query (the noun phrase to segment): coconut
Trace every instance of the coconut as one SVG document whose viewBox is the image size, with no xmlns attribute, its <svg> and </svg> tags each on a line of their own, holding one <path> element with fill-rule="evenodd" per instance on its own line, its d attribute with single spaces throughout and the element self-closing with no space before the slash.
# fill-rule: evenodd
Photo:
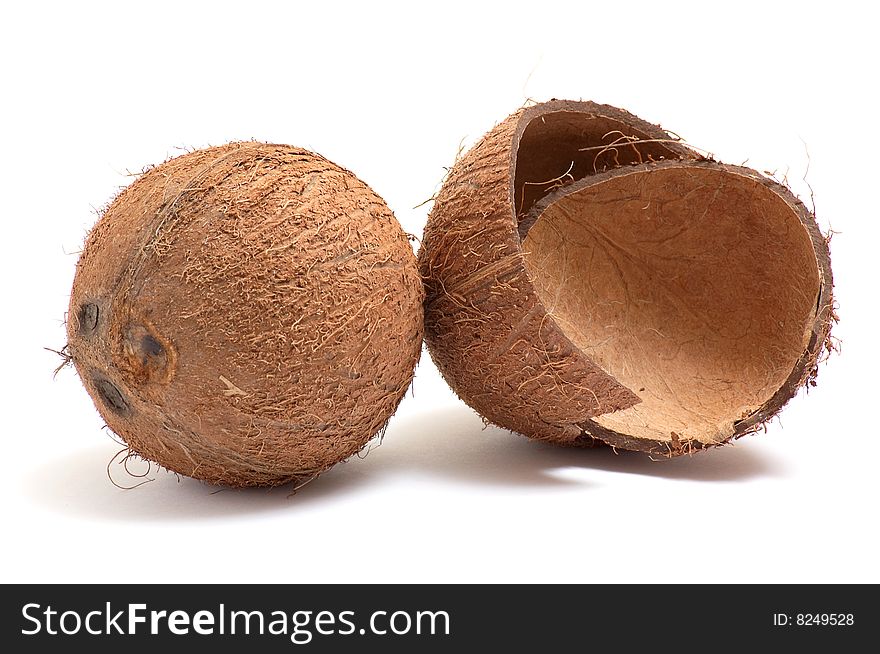
<svg viewBox="0 0 880 654">
<path fill-rule="evenodd" d="M 107 426 L 124 439 L 132 452 L 175 472 L 213 483 L 234 486 L 276 485 L 310 478 L 360 450 L 386 424 L 410 384 L 421 347 L 423 290 L 410 243 L 386 204 L 354 174 L 311 152 L 291 146 L 243 142 L 191 152 L 148 170 L 112 202 L 89 235 L 77 266 L 68 315 L 68 353 Z"/>
<path fill-rule="evenodd" d="M 452 167 L 430 215 L 418 261 L 426 284 L 426 340 L 431 356 L 454 391 L 489 422 L 540 440 L 575 445 L 608 444 L 615 447 L 672 456 L 723 443 L 759 428 L 816 375 L 817 362 L 828 342 L 832 318 L 832 279 L 827 244 L 811 212 L 782 185 L 750 169 L 705 160 L 662 129 L 616 108 L 585 102 L 554 101 L 520 110 L 495 127 Z"/>
</svg>

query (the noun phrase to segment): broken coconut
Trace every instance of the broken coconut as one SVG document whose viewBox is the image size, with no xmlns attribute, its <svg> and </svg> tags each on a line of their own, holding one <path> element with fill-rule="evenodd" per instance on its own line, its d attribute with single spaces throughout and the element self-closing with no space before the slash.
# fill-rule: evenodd
<svg viewBox="0 0 880 654">
<path fill-rule="evenodd" d="M 374 192 L 350 172 L 313 153 L 295 147 L 247 142 L 195 151 L 150 169 L 114 200 L 89 235 L 77 267 L 67 323 L 69 355 L 107 425 L 124 439 L 132 452 L 176 472 L 213 483 L 235 486 L 273 485 L 309 478 L 357 452 L 386 424 L 412 380 L 421 345 L 423 292 L 411 246 L 390 210 Z"/>
<path fill-rule="evenodd" d="M 827 243 L 809 210 L 783 186 L 749 169 L 706 161 L 658 127 L 616 108 L 587 102 L 554 101 L 522 109 L 498 125 L 453 166 L 432 208 L 418 260 L 426 286 L 426 339 L 432 358 L 454 391 L 489 422 L 540 440 L 587 445 L 602 442 L 620 448 L 672 456 L 726 442 L 758 428 L 815 376 L 817 361 L 828 342 L 832 311 L 832 281 Z"/>
</svg>

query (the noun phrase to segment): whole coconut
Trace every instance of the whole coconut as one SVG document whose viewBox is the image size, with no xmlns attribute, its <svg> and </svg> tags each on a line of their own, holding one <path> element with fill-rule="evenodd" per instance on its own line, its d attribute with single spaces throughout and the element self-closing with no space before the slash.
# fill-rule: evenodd
<svg viewBox="0 0 880 654">
<path fill-rule="evenodd" d="M 587 445 L 603 442 L 616 447 L 672 456 L 723 443 L 758 428 L 815 376 L 817 361 L 827 345 L 832 319 L 832 278 L 827 244 L 812 214 L 785 187 L 754 171 L 701 158 L 663 130 L 617 108 L 586 102 L 553 101 L 520 110 L 495 127 L 452 167 L 430 215 L 418 261 L 426 284 L 426 341 L 433 360 L 456 393 L 488 421 L 540 440 Z"/>
<path fill-rule="evenodd" d="M 132 452 L 178 473 L 213 483 L 234 486 L 276 485 L 313 476 L 358 451 L 385 426 L 411 382 L 422 342 L 422 286 L 409 240 L 384 202 L 352 173 L 311 152 L 291 146 L 243 142 L 191 152 L 150 169 L 116 198 L 90 233 L 77 266 L 67 323 L 69 353 L 83 382 L 108 426 L 125 440 Z"/>
</svg>

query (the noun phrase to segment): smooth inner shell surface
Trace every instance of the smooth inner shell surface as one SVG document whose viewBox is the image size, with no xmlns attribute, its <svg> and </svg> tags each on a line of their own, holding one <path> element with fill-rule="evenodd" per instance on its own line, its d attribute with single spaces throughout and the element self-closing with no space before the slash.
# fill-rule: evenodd
<svg viewBox="0 0 880 654">
<path fill-rule="evenodd" d="M 593 418 L 604 429 L 658 441 L 693 439 L 710 445 L 731 437 L 735 422 L 755 413 L 782 386 L 807 347 L 816 315 L 820 280 L 810 236 L 792 207 L 768 185 L 735 168 L 672 161 L 655 165 L 630 167 L 587 177 L 538 199 L 532 219 L 521 220 L 526 266 L 542 303 L 570 340 L 604 370 L 640 397 L 641 404 Z M 569 159 L 572 154 L 560 152 L 559 160 Z"/>
</svg>

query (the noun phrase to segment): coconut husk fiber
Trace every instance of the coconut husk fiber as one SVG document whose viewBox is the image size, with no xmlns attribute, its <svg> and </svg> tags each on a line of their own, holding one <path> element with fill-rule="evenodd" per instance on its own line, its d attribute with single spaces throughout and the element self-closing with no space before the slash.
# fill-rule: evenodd
<svg viewBox="0 0 880 654">
<path fill-rule="evenodd" d="M 604 443 L 619 448 L 672 456 L 724 443 L 760 427 L 816 374 L 817 361 L 827 345 L 832 318 L 832 279 L 827 244 L 811 212 L 783 186 L 752 170 L 704 159 L 666 132 L 620 109 L 588 102 L 555 101 L 521 109 L 496 126 L 451 168 L 430 215 L 418 261 L 426 286 L 426 340 L 431 356 L 454 391 L 489 422 L 540 440 L 574 445 Z"/>
<path fill-rule="evenodd" d="M 290 146 L 245 142 L 191 152 L 148 170 L 114 200 L 90 233 L 77 266 L 68 315 L 68 350 L 83 382 L 108 427 L 123 438 L 133 453 L 186 476 L 229 486 L 275 485 L 310 478 L 361 449 L 386 423 L 411 382 L 421 346 L 423 289 L 410 243 L 386 204 L 354 174 L 311 152 Z"/>
</svg>

